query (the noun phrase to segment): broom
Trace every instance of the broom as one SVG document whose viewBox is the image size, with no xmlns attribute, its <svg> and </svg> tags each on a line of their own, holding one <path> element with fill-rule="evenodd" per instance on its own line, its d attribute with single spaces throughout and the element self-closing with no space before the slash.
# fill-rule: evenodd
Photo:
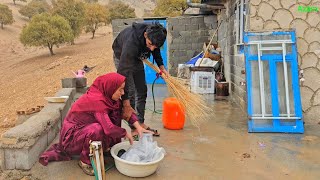
<svg viewBox="0 0 320 180">
<path fill-rule="evenodd" d="M 206 105 L 206 103 L 201 96 L 197 94 L 191 93 L 187 87 L 180 81 L 177 78 L 169 76 L 165 76 L 161 75 L 168 86 L 168 89 L 171 94 L 177 98 L 177 99 L 184 108 L 186 111 L 186 115 L 191 121 L 193 125 L 199 128 L 201 124 L 207 120 L 207 116 L 213 111 Z M 161 72 L 159 68 L 150 62 L 150 61 L 146 59 L 142 61 L 149 66 L 158 73 L 160 73 Z"/>
</svg>

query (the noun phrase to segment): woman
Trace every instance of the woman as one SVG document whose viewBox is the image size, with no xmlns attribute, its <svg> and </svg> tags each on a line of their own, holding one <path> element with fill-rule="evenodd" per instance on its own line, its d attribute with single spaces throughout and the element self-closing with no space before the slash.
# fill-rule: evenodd
<svg viewBox="0 0 320 180">
<path fill-rule="evenodd" d="M 94 175 L 89 156 L 89 141 L 101 141 L 104 152 L 107 151 L 114 145 L 121 142 L 121 138 L 127 137 L 132 145 L 133 139 L 131 134 L 127 133 L 125 129 L 121 128 L 121 121 L 122 119 L 121 108 L 122 110 L 120 97 L 124 94 L 125 81 L 125 77 L 116 73 L 110 73 L 97 78 L 89 89 L 86 94 L 82 95 L 73 105 L 64 120 L 60 135 L 59 143 L 55 144 L 40 156 L 40 163 L 46 166 L 51 161 L 71 160 L 71 155 L 80 155 L 79 165 L 87 175 Z M 151 131 L 146 130 L 140 126 L 136 115 L 132 114 L 131 118 L 127 122 L 136 128 L 138 134 L 141 135 L 145 132 L 152 133 Z"/>
</svg>

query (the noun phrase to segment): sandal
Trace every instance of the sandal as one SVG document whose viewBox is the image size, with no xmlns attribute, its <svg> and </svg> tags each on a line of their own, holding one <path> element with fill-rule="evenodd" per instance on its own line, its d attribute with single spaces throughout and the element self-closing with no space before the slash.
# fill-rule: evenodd
<svg viewBox="0 0 320 180">
<path fill-rule="evenodd" d="M 134 141 L 139 141 L 139 135 L 135 135 L 133 136 L 132 136 Z"/>
<path fill-rule="evenodd" d="M 79 167 L 82 169 L 85 174 L 92 176 L 94 176 L 94 171 L 92 167 L 93 166 L 88 165 L 84 163 L 80 160 L 78 163 Z"/>
<path fill-rule="evenodd" d="M 160 132 L 159 134 L 158 131 L 154 129 L 152 129 L 149 127 L 145 129 L 151 131 L 154 133 L 153 136 L 158 136 L 156 137 L 160 136 Z"/>
</svg>

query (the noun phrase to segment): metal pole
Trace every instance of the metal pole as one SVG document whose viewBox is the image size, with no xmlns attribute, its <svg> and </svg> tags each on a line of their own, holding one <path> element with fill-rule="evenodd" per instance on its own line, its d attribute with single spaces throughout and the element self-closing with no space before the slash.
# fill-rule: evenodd
<svg viewBox="0 0 320 180">
<path fill-rule="evenodd" d="M 288 85 L 288 80 L 287 65 L 285 57 L 286 55 L 286 47 L 285 43 L 282 43 L 283 53 L 283 63 L 284 73 L 285 87 L 285 91 L 286 103 L 287 117 L 290 117 L 290 104 L 289 106 L 290 101 Z"/>
<path fill-rule="evenodd" d="M 102 180 L 101 164 L 99 163 L 101 163 L 99 155 L 99 146 L 101 146 L 101 142 L 99 141 L 94 141 L 90 144 L 94 147 L 94 157 L 96 161 L 96 165 L 98 178 L 100 180 Z"/>
<path fill-rule="evenodd" d="M 243 9 L 244 4 L 244 0 L 241 0 L 240 5 L 240 15 L 239 13 L 240 17 L 240 42 L 238 43 L 243 43 L 243 18 L 244 20 L 243 15 L 244 17 L 243 11 L 244 7 Z"/>
<path fill-rule="evenodd" d="M 250 119 L 262 120 L 267 119 L 283 119 L 281 120 L 289 119 L 287 120 L 293 119 L 291 120 L 301 119 L 301 117 L 250 117 Z"/>
<path fill-rule="evenodd" d="M 261 60 L 261 53 L 260 48 L 261 50 L 261 44 L 257 44 L 258 50 L 258 61 L 259 75 L 260 91 L 260 98 L 262 117 L 265 117 L 265 103 L 264 86 L 264 81 L 263 68 L 263 64 Z"/>
</svg>

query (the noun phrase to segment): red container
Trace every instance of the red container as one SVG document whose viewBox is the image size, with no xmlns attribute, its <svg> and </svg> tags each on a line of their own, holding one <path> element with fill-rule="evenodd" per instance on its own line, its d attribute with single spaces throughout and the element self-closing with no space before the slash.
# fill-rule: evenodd
<svg viewBox="0 0 320 180">
<path fill-rule="evenodd" d="M 168 97 L 170 98 L 166 98 L 163 102 L 163 108 L 162 121 L 165 128 L 173 130 L 183 129 L 185 121 L 185 110 L 181 104 L 177 99 L 173 97 Z"/>
</svg>

